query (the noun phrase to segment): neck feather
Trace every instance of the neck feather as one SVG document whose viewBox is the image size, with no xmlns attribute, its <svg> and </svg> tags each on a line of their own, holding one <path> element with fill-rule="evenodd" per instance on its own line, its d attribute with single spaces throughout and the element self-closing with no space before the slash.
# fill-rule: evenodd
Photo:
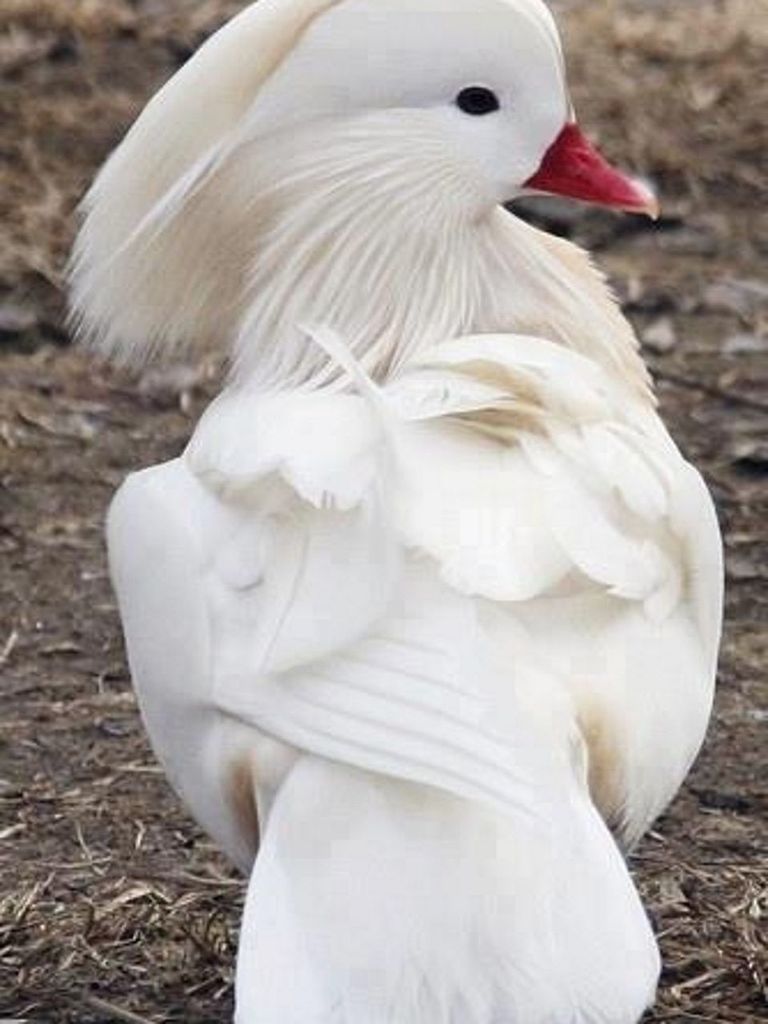
<svg viewBox="0 0 768 1024">
<path fill-rule="evenodd" d="M 390 125 L 388 132 L 365 124 L 359 132 L 346 130 L 342 143 L 334 147 L 324 138 L 321 161 L 290 154 L 279 182 L 274 183 L 275 151 L 270 159 L 271 176 L 256 204 L 262 215 L 257 254 L 247 283 L 245 309 L 235 347 L 234 378 L 255 387 L 282 387 L 316 383 L 332 376 L 327 355 L 309 340 L 305 328 L 332 327 L 374 379 L 385 380 L 418 351 L 460 335 L 491 332 L 527 333 L 553 340 L 594 359 L 635 393 L 648 394 L 648 381 L 634 335 L 598 271 L 580 249 L 528 226 L 476 190 L 471 173 L 421 138 L 416 146 Z M 247 161 L 250 185 L 254 187 L 253 161 Z"/>
</svg>

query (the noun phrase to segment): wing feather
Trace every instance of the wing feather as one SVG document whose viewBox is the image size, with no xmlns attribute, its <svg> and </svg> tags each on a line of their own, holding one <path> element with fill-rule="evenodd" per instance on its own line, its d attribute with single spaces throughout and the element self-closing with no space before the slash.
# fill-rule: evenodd
<svg viewBox="0 0 768 1024">
<path fill-rule="evenodd" d="M 310 752 L 535 816 L 541 812 L 559 751 L 537 749 L 517 688 L 553 693 L 553 664 L 507 622 L 504 660 L 483 619 L 492 601 L 500 608 L 538 607 L 537 599 L 581 594 L 622 603 L 646 616 L 654 632 L 681 607 L 689 608 L 712 662 L 717 646 L 721 593 L 717 530 L 706 489 L 665 436 L 653 414 L 624 403 L 603 371 L 589 361 L 541 339 L 494 336 L 460 339 L 434 349 L 382 389 L 360 380 L 358 367 L 343 365 L 358 394 L 331 390 L 264 395 L 227 391 L 201 420 L 184 458 L 133 480 L 115 503 L 110 534 L 111 554 L 132 665 L 149 723 L 174 777 L 187 772 L 189 754 L 180 752 L 179 709 L 193 707 L 202 746 L 233 727 L 250 737 L 265 733 Z"/>
</svg>

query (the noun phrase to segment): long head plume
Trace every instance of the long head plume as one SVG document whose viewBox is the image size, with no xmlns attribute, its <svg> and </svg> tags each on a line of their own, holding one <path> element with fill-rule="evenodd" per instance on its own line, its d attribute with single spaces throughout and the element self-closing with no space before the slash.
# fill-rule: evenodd
<svg viewBox="0 0 768 1024">
<path fill-rule="evenodd" d="M 141 362 L 156 351 L 203 346 L 212 337 L 231 337 L 239 317 L 244 265 L 239 265 L 243 254 L 230 252 L 221 238 L 209 238 L 209 223 L 186 215 L 183 208 L 232 146 L 259 90 L 313 19 L 336 0 L 259 0 L 218 30 L 154 97 L 98 175 L 83 204 L 85 219 L 71 260 L 72 320 L 79 334 L 103 352 L 125 362 Z"/>
</svg>

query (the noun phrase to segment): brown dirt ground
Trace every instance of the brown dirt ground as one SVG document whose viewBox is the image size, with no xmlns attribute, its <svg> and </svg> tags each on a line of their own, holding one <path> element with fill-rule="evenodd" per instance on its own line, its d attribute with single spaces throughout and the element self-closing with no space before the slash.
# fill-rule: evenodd
<svg viewBox="0 0 768 1024">
<path fill-rule="evenodd" d="M 228 1020 L 241 884 L 178 806 L 146 746 L 126 674 L 116 614 L 105 573 L 101 523 L 109 497 L 127 470 L 179 453 L 211 386 L 208 373 L 195 367 L 146 374 L 138 381 L 94 365 L 64 344 L 62 266 L 74 229 L 73 207 L 89 178 L 152 90 L 237 3 L 175 0 L 2 0 L 0 134 L 3 234 L 0 275 L 0 1016 L 39 1022 L 210 1022 Z M 552 227 L 591 245 L 610 274 L 645 342 L 666 418 L 685 450 L 705 472 L 716 497 L 725 533 L 728 561 L 727 622 L 716 716 L 704 751 L 684 791 L 634 857 L 634 869 L 661 936 L 666 968 L 659 1003 L 648 1021 L 743 1024 L 766 1019 L 766 901 L 768 886 L 765 766 L 758 743 L 768 720 L 768 326 L 764 261 L 768 248 L 768 217 L 765 212 L 768 6 L 764 0 L 618 0 L 601 3 L 563 0 L 577 107 L 608 151 L 657 182 L 667 213 L 656 227 L 553 203 L 532 210 Z"/>
</svg>

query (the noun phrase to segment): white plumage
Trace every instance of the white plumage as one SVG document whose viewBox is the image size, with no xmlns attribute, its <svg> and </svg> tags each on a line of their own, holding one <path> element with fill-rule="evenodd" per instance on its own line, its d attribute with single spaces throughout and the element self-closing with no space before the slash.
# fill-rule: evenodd
<svg viewBox="0 0 768 1024">
<path fill-rule="evenodd" d="M 132 358 L 213 340 L 234 350 L 233 379 L 202 418 L 182 458 L 130 476 L 109 512 L 109 550 L 133 675 L 152 742 L 171 780 L 198 820 L 250 876 L 237 971 L 237 1024 L 633 1024 L 652 999 L 658 971 L 656 944 L 615 840 L 634 843 L 675 793 L 700 745 L 710 711 L 721 606 L 720 544 L 712 505 L 697 472 L 684 461 L 658 419 L 633 334 L 584 254 L 519 222 L 497 204 L 528 188 L 565 180 L 562 190 L 622 206 L 651 206 L 641 188 L 593 162 L 594 181 L 570 186 L 560 156 L 574 141 L 559 42 L 550 14 L 539 0 L 260 0 L 221 31 L 157 96 L 95 182 L 74 261 L 74 305 L 84 328 L 107 351 Z M 493 93 L 497 107 L 466 111 L 457 98 L 467 86 Z"/>
</svg>

